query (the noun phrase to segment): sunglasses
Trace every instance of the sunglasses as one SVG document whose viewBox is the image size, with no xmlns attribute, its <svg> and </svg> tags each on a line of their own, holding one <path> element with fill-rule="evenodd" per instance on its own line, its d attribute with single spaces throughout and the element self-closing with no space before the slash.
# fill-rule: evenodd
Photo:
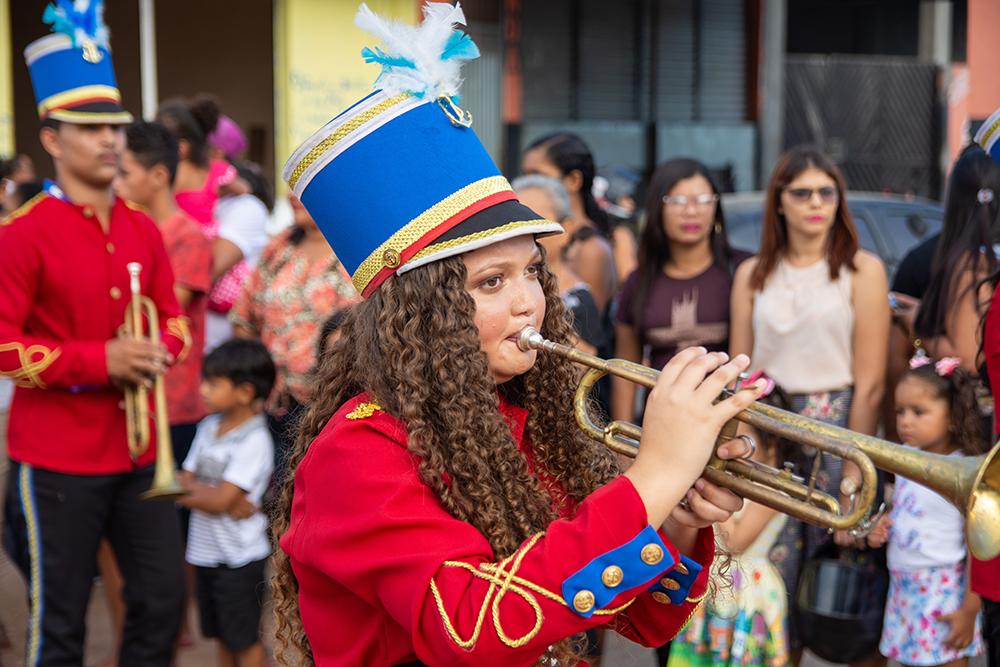
<svg viewBox="0 0 1000 667">
<path fill-rule="evenodd" d="M 718 195 L 712 194 L 703 194 L 692 197 L 682 195 L 672 196 L 664 196 L 662 200 L 668 206 L 679 208 L 685 208 L 690 204 L 700 208 L 709 206 L 716 203 L 719 199 Z"/>
<path fill-rule="evenodd" d="M 836 187 L 830 186 L 825 186 L 818 188 L 796 188 L 786 189 L 785 191 L 792 200 L 801 203 L 810 202 L 815 193 L 820 199 L 823 203 L 831 203 L 837 200 L 838 196 L 838 191 Z"/>
</svg>

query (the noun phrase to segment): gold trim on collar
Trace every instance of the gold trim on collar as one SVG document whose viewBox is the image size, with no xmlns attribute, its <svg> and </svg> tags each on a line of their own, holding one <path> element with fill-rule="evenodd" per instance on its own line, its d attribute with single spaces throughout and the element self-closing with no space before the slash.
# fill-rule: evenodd
<svg viewBox="0 0 1000 667">
<path fill-rule="evenodd" d="M 386 251 L 391 249 L 400 254 L 426 234 L 444 222 L 476 203 L 488 197 L 505 192 L 512 192 L 509 182 L 502 176 L 492 176 L 473 182 L 445 198 L 403 226 L 371 252 L 367 258 L 361 263 L 352 275 L 352 282 L 359 293 L 363 293 L 366 287 L 385 266 L 384 258 Z"/>
<path fill-rule="evenodd" d="M 411 95 L 407 93 L 402 93 L 379 103 L 347 120 L 312 148 L 295 167 L 286 182 L 291 190 L 295 190 L 296 185 L 306 170 L 348 135 L 392 108 L 410 99 Z"/>
</svg>

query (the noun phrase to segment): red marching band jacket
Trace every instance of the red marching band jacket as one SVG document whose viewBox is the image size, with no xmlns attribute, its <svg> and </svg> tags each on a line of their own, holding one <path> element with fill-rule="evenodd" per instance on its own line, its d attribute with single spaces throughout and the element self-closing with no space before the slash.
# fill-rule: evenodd
<svg viewBox="0 0 1000 667">
<path fill-rule="evenodd" d="M 111 384 L 107 373 L 105 344 L 118 334 L 130 296 L 128 262 L 141 263 L 141 291 L 157 305 L 163 343 L 175 357 L 182 358 L 191 342 L 188 325 L 173 292 L 173 275 L 159 230 L 149 217 L 115 197 L 106 235 L 91 207 L 76 205 L 66 199 L 56 185 L 48 184 L 46 190 L 0 223 L 0 374 L 14 379 L 16 386 L 8 428 L 9 455 L 15 461 L 57 472 L 100 475 L 125 472 L 155 461 L 155 441 L 136 462 L 129 457 L 122 390 Z"/>
<path fill-rule="evenodd" d="M 497 560 L 486 538 L 473 526 L 450 515 L 418 475 L 418 459 L 408 451 L 406 427 L 362 394 L 341 407 L 310 447 L 296 472 L 290 527 L 279 544 L 289 556 L 299 586 L 299 610 L 317 664 L 387 666 L 419 660 L 429 665 L 532 665 L 552 643 L 602 625 L 644 645 L 657 646 L 675 637 L 704 596 L 715 548 L 712 528 L 701 530 L 691 557 L 680 555 L 663 533 L 648 525 L 645 505 L 626 476 L 608 483 L 526 542 L 511 556 Z M 523 436 L 527 411 L 502 402 L 500 407 L 530 465 L 532 449 Z"/>
</svg>

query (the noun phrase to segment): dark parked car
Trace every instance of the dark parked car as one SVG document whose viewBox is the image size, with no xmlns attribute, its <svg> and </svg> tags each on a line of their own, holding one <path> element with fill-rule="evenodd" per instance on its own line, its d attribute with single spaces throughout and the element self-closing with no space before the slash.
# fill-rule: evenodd
<svg viewBox="0 0 1000 667">
<path fill-rule="evenodd" d="M 902 259 L 908 251 L 928 237 L 940 231 L 943 220 L 943 208 L 941 204 L 925 198 L 865 192 L 848 192 L 847 199 L 858 230 L 861 246 L 879 256 L 884 263 L 891 279 Z M 761 192 L 724 194 L 722 199 L 730 240 L 734 247 L 753 252 L 759 250 L 765 193 Z"/>
</svg>

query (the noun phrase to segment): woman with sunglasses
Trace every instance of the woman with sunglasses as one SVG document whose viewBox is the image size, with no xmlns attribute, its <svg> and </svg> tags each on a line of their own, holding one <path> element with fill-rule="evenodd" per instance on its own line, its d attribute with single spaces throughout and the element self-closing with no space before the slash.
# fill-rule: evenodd
<svg viewBox="0 0 1000 667">
<path fill-rule="evenodd" d="M 782 155 L 772 174 L 767 196 L 760 252 L 737 268 L 731 298 L 730 354 L 751 353 L 755 369 L 762 369 L 789 393 L 794 411 L 868 435 L 875 433 L 883 391 L 890 317 L 887 276 L 879 258 L 859 248 L 858 235 L 844 196 L 846 189 L 841 171 L 821 151 L 799 146 Z M 830 541 L 826 531 L 790 520 L 770 557 L 777 562 L 798 558 L 801 563 L 780 565 L 793 601 L 799 565 Z M 823 453 L 816 487 L 836 496 L 843 480 L 850 478 L 857 487 L 860 473 L 853 465 Z M 794 612 L 790 621 L 790 648 L 801 649 Z M 845 534 L 837 534 L 837 543 L 855 542 Z M 812 461 L 798 474 L 811 475 Z"/>
<path fill-rule="evenodd" d="M 619 298 L 615 336 L 615 357 L 642 362 L 644 349 L 648 348 L 653 368 L 662 368 L 677 351 L 691 345 L 700 345 L 711 351 L 727 351 L 729 343 L 730 291 L 736 266 L 749 257 L 748 253 L 732 249 L 728 242 L 719 192 L 706 165 L 693 159 L 677 158 L 661 164 L 652 176 L 645 204 L 646 223 L 640 240 L 637 269 L 628 276 Z M 634 420 L 636 385 L 615 377 L 612 395 L 612 416 L 616 419 Z"/>
</svg>

